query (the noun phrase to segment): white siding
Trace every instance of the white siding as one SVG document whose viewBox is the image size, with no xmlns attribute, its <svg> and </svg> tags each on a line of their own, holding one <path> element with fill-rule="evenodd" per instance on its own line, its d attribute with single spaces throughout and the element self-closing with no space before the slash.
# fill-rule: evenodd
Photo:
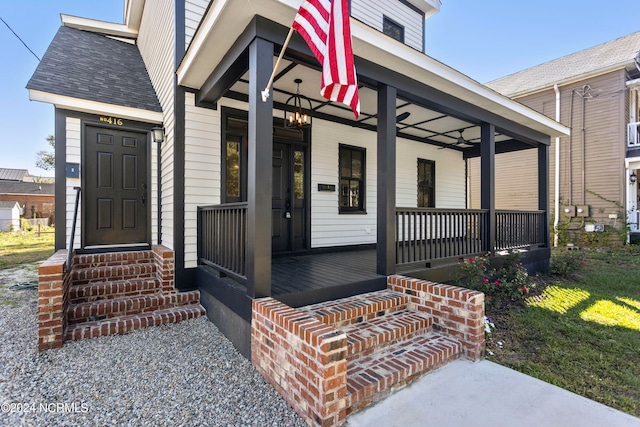
<svg viewBox="0 0 640 427">
<path fill-rule="evenodd" d="M 442 150 L 437 147 L 412 140 L 398 139 L 397 148 L 397 165 L 396 178 L 397 182 L 396 201 L 397 207 L 417 207 L 417 162 L 418 158 L 435 161 L 436 208 L 465 209 L 465 163 L 460 153 L 453 150 Z"/>
<path fill-rule="evenodd" d="M 143 13 L 138 39 L 138 45 L 163 111 L 165 132 L 165 140 L 161 148 L 161 165 L 162 175 L 160 179 L 162 190 L 162 243 L 168 247 L 173 249 L 173 199 L 174 167 L 173 163 L 174 141 L 174 78 L 175 44 L 174 6 L 172 0 L 156 0 L 151 4 L 147 3 Z M 158 198 L 156 193 L 152 200 L 153 223 L 152 221 L 153 242 L 157 242 L 157 216 Z M 154 148 L 152 159 L 152 187 L 155 193 L 157 186 L 157 161 Z"/>
<path fill-rule="evenodd" d="M 212 0 L 185 0 L 185 49 L 188 49 L 190 43 L 196 31 L 205 12 L 211 1 Z"/>
<path fill-rule="evenodd" d="M 185 220 L 185 268 L 197 267 L 197 206 L 220 204 L 221 180 L 220 109 L 212 110 L 195 107 L 195 96 L 187 92 L 185 102 Z"/>
<path fill-rule="evenodd" d="M 66 117 L 66 163 L 72 163 L 81 164 L 81 119 Z M 66 234 L 65 241 L 67 245 L 70 240 L 72 226 L 74 213 L 76 191 L 74 187 L 81 187 L 81 178 L 66 178 Z M 74 241 L 74 249 L 81 248 L 81 231 L 82 227 L 81 220 L 81 203 L 78 208 L 78 213 Z"/>
<path fill-rule="evenodd" d="M 383 31 L 383 16 L 385 16 L 398 24 L 404 26 L 405 44 L 420 51 L 423 51 L 423 26 L 424 18 L 422 14 L 409 7 L 398 0 L 352 0 L 351 5 L 351 14 L 353 18 L 357 19 L 379 31 Z"/>
</svg>

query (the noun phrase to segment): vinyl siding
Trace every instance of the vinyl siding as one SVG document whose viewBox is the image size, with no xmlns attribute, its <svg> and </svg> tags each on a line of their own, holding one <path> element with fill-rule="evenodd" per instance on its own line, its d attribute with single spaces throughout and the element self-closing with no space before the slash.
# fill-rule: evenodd
<svg viewBox="0 0 640 427">
<path fill-rule="evenodd" d="M 626 108 L 625 73 L 621 70 L 559 88 L 561 95 L 561 123 L 572 128 L 572 136 L 560 138 L 560 205 L 589 205 L 593 222 L 620 226 L 624 215 L 624 160 L 626 153 L 626 119 L 628 115 Z M 533 149 L 520 152 L 496 155 L 496 209 L 537 209 L 537 150 Z M 555 92 L 551 89 L 515 100 L 555 119 Z M 470 207 L 479 207 L 480 190 L 479 173 L 480 158 L 469 160 Z M 550 208 L 553 213 L 555 172 L 555 139 L 552 139 L 550 148 L 549 185 Z M 583 158 L 582 141 L 582 124 L 583 104 L 581 94 L 586 84 L 590 87 L 589 95 L 584 103 L 585 130 L 584 171 L 584 189 L 582 183 Z M 618 221 L 608 218 L 609 213 L 619 213 Z M 573 90 L 573 109 L 571 113 L 571 99 Z"/>
<path fill-rule="evenodd" d="M 161 226 L 162 236 L 162 243 L 169 248 L 173 248 L 173 197 L 174 167 L 173 163 L 174 131 L 174 95 L 175 21 L 173 0 L 156 0 L 153 5 L 147 4 L 144 10 L 137 42 L 151 80 L 162 107 L 165 132 L 165 140 L 161 148 L 161 172 L 160 180 L 162 192 L 162 222 Z M 152 200 L 153 223 L 152 221 L 153 242 L 157 242 L 157 222 L 158 198 L 156 193 Z M 153 159 L 156 155 L 154 148 L 152 159 L 152 189 L 157 189 L 157 159 Z"/>
<path fill-rule="evenodd" d="M 383 15 L 397 23 L 404 26 L 405 44 L 420 51 L 423 51 L 423 34 L 424 16 L 401 2 L 397 0 L 351 0 L 351 14 L 353 18 L 357 19 L 379 31 L 383 31 Z"/>
<path fill-rule="evenodd" d="M 221 182 L 220 109 L 214 110 L 195 107 L 195 96 L 187 92 L 185 100 L 185 217 L 185 268 L 197 267 L 197 207 L 216 204 L 220 204 Z"/>
<path fill-rule="evenodd" d="M 211 1 L 212 0 L 185 0 L 185 51 L 189 46 L 191 41 Z"/>
<path fill-rule="evenodd" d="M 315 119 L 312 134 L 312 169 L 311 173 L 312 197 L 312 248 L 376 243 L 377 162 L 376 133 Z M 399 207 L 417 207 L 417 159 L 422 158 L 436 161 L 436 207 L 449 208 L 465 208 L 465 200 L 464 161 L 460 153 L 444 150 L 414 141 L 399 139 L 397 143 L 397 181 L 396 202 Z M 340 214 L 338 210 L 339 192 L 317 192 L 318 183 L 335 185 L 339 189 L 338 153 L 340 144 L 366 148 L 366 214 Z"/>
<path fill-rule="evenodd" d="M 66 119 L 66 163 L 70 163 L 81 164 L 81 123 L 80 119 L 68 117 Z M 72 226 L 75 206 L 76 191 L 74 187 L 81 187 L 81 178 L 66 178 L 66 234 L 65 241 L 67 245 L 70 240 Z M 79 204 L 74 241 L 74 249 L 82 248 L 81 235 L 82 225 L 81 220 L 82 216 L 81 207 L 82 203 Z"/>
</svg>

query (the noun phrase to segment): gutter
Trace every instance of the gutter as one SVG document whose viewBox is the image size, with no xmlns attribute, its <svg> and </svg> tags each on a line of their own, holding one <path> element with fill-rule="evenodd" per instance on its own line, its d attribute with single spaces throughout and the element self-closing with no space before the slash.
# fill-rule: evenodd
<svg viewBox="0 0 640 427">
<path fill-rule="evenodd" d="M 558 246 L 558 230 L 560 206 L 559 207 L 560 175 L 560 137 L 555 137 L 555 170 L 554 189 L 555 193 L 554 202 L 554 220 L 553 224 L 554 236 L 554 240 L 553 244 L 555 248 Z M 554 89 L 556 97 L 556 121 L 560 124 L 560 92 L 557 84 L 555 84 Z"/>
</svg>

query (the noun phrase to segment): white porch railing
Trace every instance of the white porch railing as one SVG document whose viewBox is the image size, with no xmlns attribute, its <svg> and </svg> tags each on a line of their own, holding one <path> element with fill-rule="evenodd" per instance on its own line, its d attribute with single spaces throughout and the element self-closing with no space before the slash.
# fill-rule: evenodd
<svg viewBox="0 0 640 427">
<path fill-rule="evenodd" d="M 632 123 L 628 124 L 627 140 L 627 144 L 628 148 L 640 148 L 640 122 L 636 122 Z"/>
</svg>

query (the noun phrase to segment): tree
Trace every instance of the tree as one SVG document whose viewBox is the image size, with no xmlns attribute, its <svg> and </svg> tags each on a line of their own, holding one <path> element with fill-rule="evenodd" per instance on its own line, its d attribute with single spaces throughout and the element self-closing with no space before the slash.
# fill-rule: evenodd
<svg viewBox="0 0 640 427">
<path fill-rule="evenodd" d="M 53 151 L 49 151 L 43 150 L 37 152 L 36 167 L 45 170 L 52 170 L 55 168 L 55 138 L 53 135 L 49 135 L 46 139 L 51 147 L 54 149 Z"/>
</svg>

